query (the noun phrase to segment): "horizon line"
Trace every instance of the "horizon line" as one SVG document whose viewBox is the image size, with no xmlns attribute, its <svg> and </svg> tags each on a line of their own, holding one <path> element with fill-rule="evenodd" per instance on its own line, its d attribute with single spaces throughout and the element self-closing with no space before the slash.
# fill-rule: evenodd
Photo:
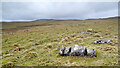
<svg viewBox="0 0 120 68">
<path fill-rule="evenodd" d="M 40 20 L 44 19 L 48 20 L 46 19 L 51 20 L 49 19 L 58 20 L 83 20 L 96 19 L 103 19 L 107 18 L 120 17 L 118 16 L 109 16 L 111 17 L 107 17 L 95 18 L 88 18 L 84 19 L 76 18 L 42 18 L 30 20 L 0 20 L 0 22 L 28 22 Z"/>
</svg>

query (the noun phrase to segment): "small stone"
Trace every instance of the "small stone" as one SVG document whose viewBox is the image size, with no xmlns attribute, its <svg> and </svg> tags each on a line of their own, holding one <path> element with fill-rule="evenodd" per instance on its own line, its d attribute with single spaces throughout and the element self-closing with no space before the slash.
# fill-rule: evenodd
<svg viewBox="0 0 120 68">
<path fill-rule="evenodd" d="M 93 30 L 92 29 L 88 29 L 87 32 L 92 32 Z"/>
<path fill-rule="evenodd" d="M 110 40 L 103 40 L 104 43 L 110 43 L 112 41 Z"/>
<path fill-rule="evenodd" d="M 99 44 L 110 43 L 112 41 L 110 40 L 96 40 L 98 41 L 94 41 L 93 44 Z"/>
<path fill-rule="evenodd" d="M 94 41 L 93 44 L 98 44 L 96 43 L 100 44 L 103 44 L 102 40 L 96 40 L 98 41 Z"/>
</svg>

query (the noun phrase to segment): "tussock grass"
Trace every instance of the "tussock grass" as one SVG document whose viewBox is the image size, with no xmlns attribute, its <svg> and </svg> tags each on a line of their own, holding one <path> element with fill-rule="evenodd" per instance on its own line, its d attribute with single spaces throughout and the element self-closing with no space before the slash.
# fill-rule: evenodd
<svg viewBox="0 0 120 68">
<path fill-rule="evenodd" d="M 41 26 L 28 27 L 25 29 L 20 29 L 14 32 L 10 31 L 10 32 L 7 31 L 3 32 L 2 49 L 3 60 L 2 65 L 5 66 L 15 66 L 13 65 L 20 66 L 105 66 L 118 65 L 118 61 L 117 63 L 118 57 L 118 28 L 117 19 L 115 18 L 111 19 L 107 19 L 99 20 L 101 19 L 95 20 L 90 20 L 72 21 L 58 21 L 46 22 L 42 22 L 42 24 L 46 24 Z M 66 56 L 61 56 L 58 54 L 60 47 L 64 46 L 68 46 L 70 47 L 76 44 L 86 47 L 87 48 L 96 49 L 97 53 L 97 57 L 92 58 L 88 57 L 84 57 Z M 36 24 L 40 25 L 41 22 L 34 22 L 30 23 L 25 23 L 27 24 L 22 23 L 10 25 L 4 25 L 3 23 L 4 29 L 11 29 L 16 28 L 20 25 L 21 26 L 32 25 L 36 25 Z M 112 42 L 108 44 L 92 44 L 93 41 L 97 41 L 95 40 L 112 40 Z M 91 31 L 85 32 L 89 29 L 94 29 Z"/>
</svg>

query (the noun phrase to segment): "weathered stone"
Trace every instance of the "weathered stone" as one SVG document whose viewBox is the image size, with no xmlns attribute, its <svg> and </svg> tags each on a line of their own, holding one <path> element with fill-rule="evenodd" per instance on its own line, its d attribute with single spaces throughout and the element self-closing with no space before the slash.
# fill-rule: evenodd
<svg viewBox="0 0 120 68">
<path fill-rule="evenodd" d="M 59 53 L 62 57 L 64 54 L 65 47 L 61 47 L 59 51 Z"/>
<path fill-rule="evenodd" d="M 94 41 L 93 44 L 99 44 L 110 43 L 112 41 L 108 40 L 96 40 L 98 41 Z"/>
<path fill-rule="evenodd" d="M 88 29 L 87 32 L 92 32 L 92 29 Z"/>
<path fill-rule="evenodd" d="M 110 43 L 112 41 L 108 40 L 103 40 L 104 43 Z"/>
<path fill-rule="evenodd" d="M 102 40 L 96 40 L 98 41 L 94 41 L 93 44 L 98 44 L 96 43 L 101 44 L 103 43 Z"/>
<path fill-rule="evenodd" d="M 71 49 L 71 47 L 65 47 L 64 54 L 65 56 L 69 56 Z"/>
<path fill-rule="evenodd" d="M 92 49 L 89 49 L 82 46 L 76 45 L 72 46 L 74 47 L 64 47 L 60 48 L 59 54 L 62 56 L 82 56 L 80 57 L 85 56 L 92 57 L 96 57 L 96 50 Z"/>
<path fill-rule="evenodd" d="M 71 47 L 62 47 L 59 52 L 60 55 L 63 56 L 69 56 L 71 49 Z"/>
<path fill-rule="evenodd" d="M 85 56 L 85 47 L 76 45 L 75 45 L 71 48 L 71 52 L 70 55 L 73 56 Z"/>
<path fill-rule="evenodd" d="M 96 50 L 87 48 L 86 49 L 87 53 L 86 51 L 87 55 L 87 56 L 92 57 L 96 57 Z"/>
</svg>

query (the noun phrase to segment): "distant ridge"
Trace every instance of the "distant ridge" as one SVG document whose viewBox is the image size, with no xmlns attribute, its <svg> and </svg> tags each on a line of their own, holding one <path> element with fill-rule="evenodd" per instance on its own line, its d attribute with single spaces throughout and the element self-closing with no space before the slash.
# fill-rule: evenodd
<svg viewBox="0 0 120 68">
<path fill-rule="evenodd" d="M 106 19 L 119 18 L 119 16 L 117 16 L 115 17 L 102 18 L 97 18 L 85 19 L 42 19 L 30 20 L 24 20 L 12 21 L 2 21 L 2 23 L 7 22 L 39 22 L 37 21 L 42 22 L 57 21 L 61 21 L 70 20 L 76 21 L 83 20 L 93 20 L 97 19 L 95 20 L 100 19 Z"/>
<path fill-rule="evenodd" d="M 59 21 L 72 20 L 89 20 L 102 19 L 107 19 L 118 18 L 120 16 L 115 16 L 117 17 L 113 17 L 103 18 L 97 18 L 85 19 L 38 19 L 33 21 L 37 21 L 44 22 L 53 21 Z"/>
</svg>

